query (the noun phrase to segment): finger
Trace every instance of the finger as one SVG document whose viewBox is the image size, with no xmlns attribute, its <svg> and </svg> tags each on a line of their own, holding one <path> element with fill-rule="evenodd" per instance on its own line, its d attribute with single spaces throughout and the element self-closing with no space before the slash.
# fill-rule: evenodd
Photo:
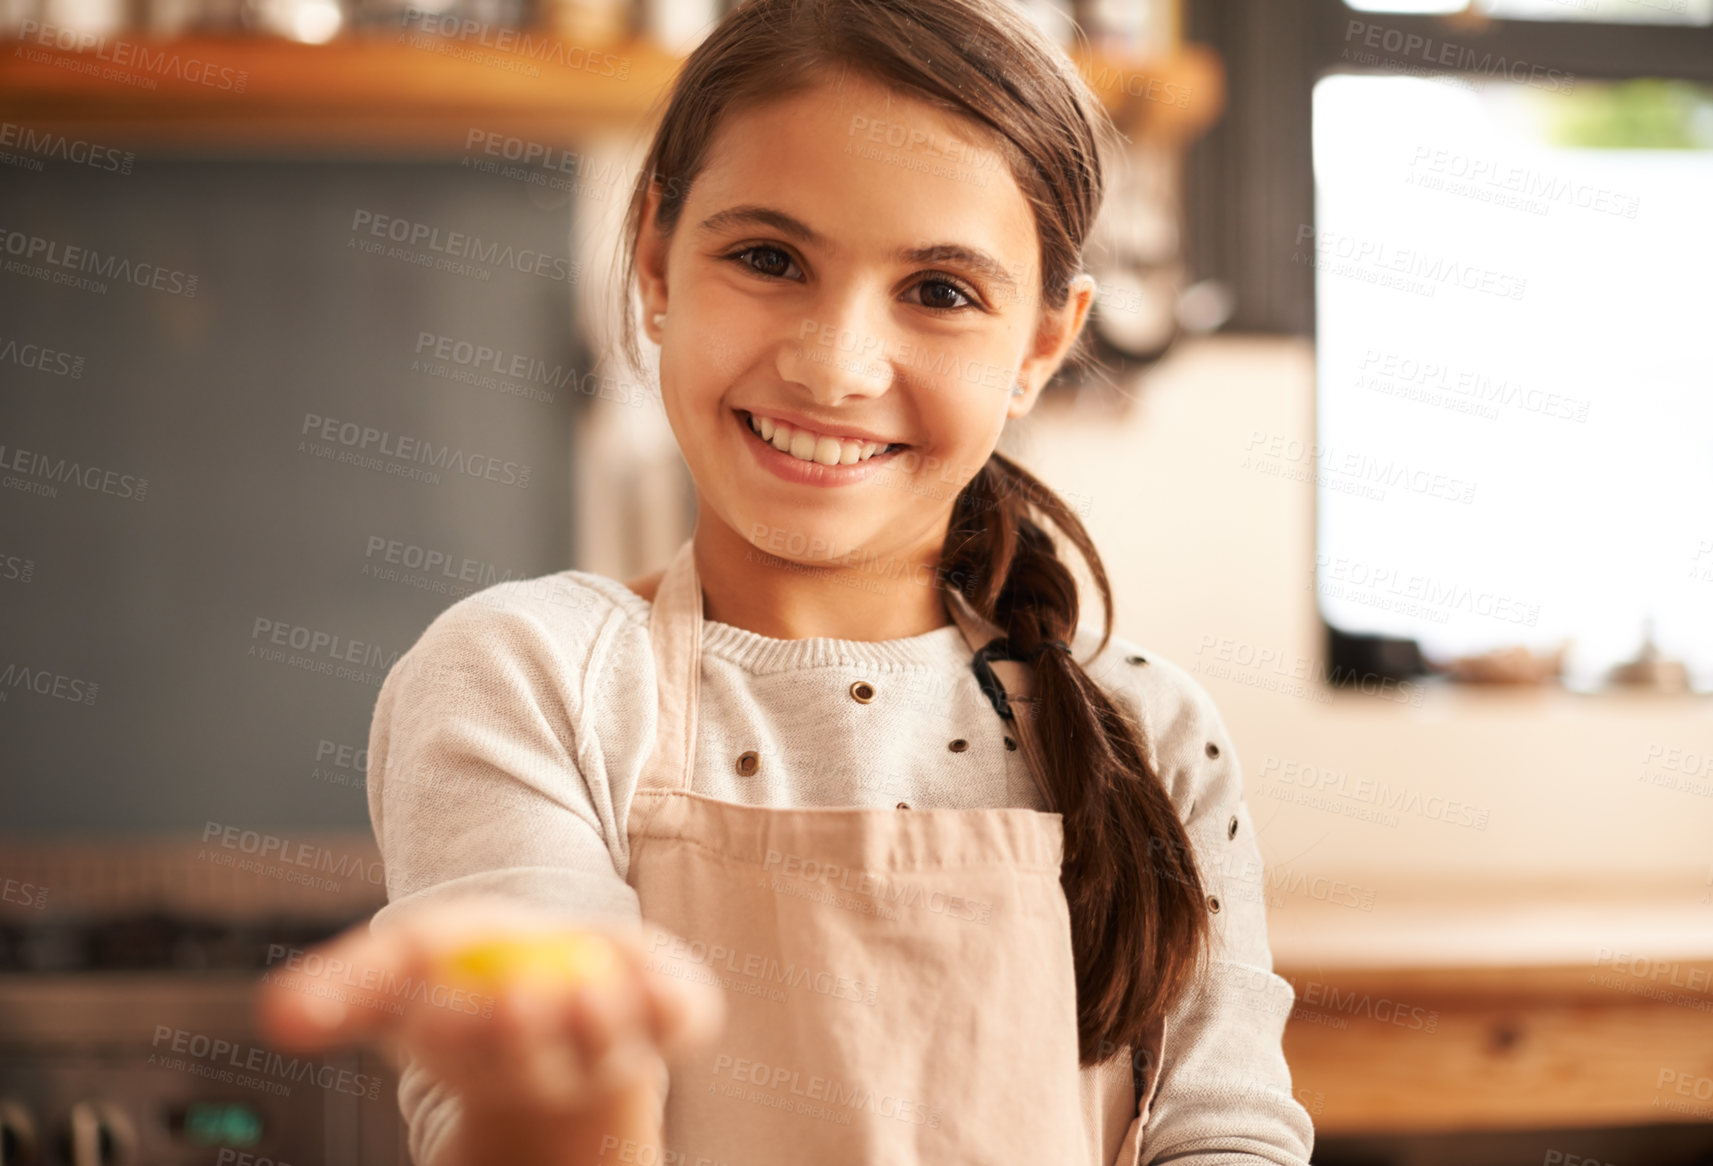
<svg viewBox="0 0 1713 1166">
<path fill-rule="evenodd" d="M 512 1106 L 526 1101 L 559 1109 L 586 1104 L 606 1075 L 602 1066 L 643 1028 L 646 1012 L 641 989 L 616 963 L 610 973 L 585 976 L 564 973 L 553 960 L 534 964 L 527 950 L 512 945 L 524 933 L 512 928 L 498 946 L 482 954 L 468 969 L 494 993 L 482 1015 L 442 1014 L 421 1006 L 413 1010 L 405 1025 L 404 1040 L 426 1060 L 485 1096 Z"/>
<path fill-rule="evenodd" d="M 621 972 L 580 981 L 540 982 L 518 986 L 518 998 L 534 1019 L 526 1041 L 535 1084 L 559 1106 L 583 1106 L 652 1072 L 656 1052 L 649 1026 L 649 1006 L 645 986 L 633 975 Z"/>
<path fill-rule="evenodd" d="M 427 1009 L 415 1009 L 407 1020 L 401 1039 L 435 1075 L 458 1085 L 459 1090 L 498 1102 L 525 1103 L 537 1092 L 532 1083 L 538 1075 L 539 1050 L 553 1041 L 551 1018 L 544 1016 L 542 1006 L 525 990 L 514 988 L 498 992 L 486 1014 L 462 1015 Z"/>
<path fill-rule="evenodd" d="M 422 906 L 394 917 L 383 930 L 373 930 L 368 923 L 356 925 L 329 942 L 304 953 L 298 953 L 264 975 L 257 1007 L 264 1031 L 275 1044 L 298 1051 L 316 1051 L 359 1042 L 380 1043 L 406 1025 L 406 1019 L 423 1008 L 450 1001 L 459 1011 L 482 1012 L 485 998 L 463 986 L 454 991 L 435 964 L 444 951 L 507 922 L 521 926 L 505 906 L 471 898 Z"/>
<path fill-rule="evenodd" d="M 645 1025 L 660 1054 L 670 1062 L 703 1045 L 723 1030 L 726 1018 L 725 994 L 718 986 L 677 973 L 678 965 L 664 961 L 643 971 L 639 982 L 644 990 Z"/>
<path fill-rule="evenodd" d="M 372 1038 L 395 1025 L 402 1010 L 389 1006 L 385 987 L 402 981 L 412 969 L 411 951 L 403 935 L 373 935 L 365 922 L 335 939 L 264 973 L 256 1004 L 258 1017 L 267 1040 L 289 1050 L 311 1052 Z"/>
<path fill-rule="evenodd" d="M 569 1010 L 573 1033 L 589 1065 L 599 1067 L 618 1052 L 631 1058 L 635 1051 L 628 1046 L 652 1043 L 652 1012 L 644 972 L 633 964 L 627 964 L 619 974 L 582 984 L 571 992 Z M 608 1070 L 597 1068 L 598 1075 Z"/>
<path fill-rule="evenodd" d="M 584 1108 L 639 1076 L 652 1047 L 634 1016 L 627 1024 L 621 1012 L 615 1015 L 612 1002 L 593 999 L 588 991 L 538 983 L 516 985 L 501 995 L 493 1026 L 477 1038 L 446 1042 L 443 1052 L 459 1057 L 459 1068 L 472 1082 L 470 1087 L 492 1102 L 562 1111 Z"/>
<path fill-rule="evenodd" d="M 653 1038 L 664 1056 L 670 1061 L 705 1046 L 723 1031 L 727 1017 L 726 1003 L 723 993 L 712 985 L 655 975 L 648 982 Z"/>
<path fill-rule="evenodd" d="M 726 1017 L 726 1004 L 723 990 L 686 973 L 688 969 L 682 960 L 673 959 L 669 953 L 680 939 L 673 932 L 645 918 L 640 925 L 614 938 L 638 971 L 639 981 L 645 989 L 645 1007 L 649 1033 L 661 1055 L 669 1061 L 713 1039 L 723 1029 Z"/>
</svg>

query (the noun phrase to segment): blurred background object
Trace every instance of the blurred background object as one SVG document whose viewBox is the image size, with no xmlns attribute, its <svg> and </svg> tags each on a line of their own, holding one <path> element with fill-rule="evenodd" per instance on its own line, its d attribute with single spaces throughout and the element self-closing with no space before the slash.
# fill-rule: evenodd
<svg viewBox="0 0 1713 1166">
<path fill-rule="evenodd" d="M 1550 653 L 1538 654 L 1524 647 L 1510 646 L 1474 656 L 1453 658 L 1442 669 L 1454 679 L 1469 683 L 1539 685 L 1560 677 L 1565 651 L 1563 646 Z"/>
<path fill-rule="evenodd" d="M 1713 1135 L 1713 418 L 1705 346 L 1713 171 L 1713 0 L 1026 0 L 1021 8 L 1066 49 L 1123 134 L 1085 260 L 1097 283 L 1090 376 L 1067 369 L 1004 444 L 1060 491 L 1092 531 L 1115 585 L 1119 631 L 1192 671 L 1233 728 L 1263 849 L 1275 963 L 1298 991 L 1286 1048 L 1322 1163 L 1708 1166 Z M 214 1163 L 224 1149 L 298 1162 L 404 1163 L 389 1068 L 364 1054 L 312 1065 L 266 1058 L 247 1011 L 255 976 L 385 901 L 364 798 L 368 725 L 379 680 L 440 610 L 489 584 L 576 567 L 626 579 L 656 569 L 691 529 L 694 497 L 654 382 L 615 360 L 614 247 L 664 85 L 725 6 L 710 0 L 0 0 L 0 458 L 6 465 L 0 576 L 0 1160 Z"/>
</svg>

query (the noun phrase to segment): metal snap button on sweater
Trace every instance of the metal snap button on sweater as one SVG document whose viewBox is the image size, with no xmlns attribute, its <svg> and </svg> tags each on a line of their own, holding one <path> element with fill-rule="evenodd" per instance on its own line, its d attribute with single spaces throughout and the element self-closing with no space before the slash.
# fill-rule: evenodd
<svg viewBox="0 0 1713 1166">
<path fill-rule="evenodd" d="M 1062 887 L 1062 816 L 1024 807 L 882 814 L 858 806 L 781 809 L 723 801 L 693 792 L 704 605 L 691 541 L 685 542 L 660 582 L 649 623 L 659 685 L 659 732 L 629 809 L 627 880 L 636 892 L 643 917 L 689 943 L 664 945 L 653 955 L 666 975 L 708 975 L 689 953 L 722 951 L 715 981 L 726 989 L 727 1023 L 717 1040 L 673 1066 L 663 1114 L 666 1156 L 758 1166 L 936 1166 L 956 1162 L 1052 1163 L 1056 1166 L 1110 1166 L 1139 1160 L 1142 1133 L 1163 1061 L 1164 1020 L 1153 1026 L 1142 1046 L 1086 1070 L 1079 1065 L 1076 981 L 1068 907 Z M 993 662 L 1015 704 L 1008 726 L 1037 781 L 1042 783 L 1026 664 Z M 946 601 L 974 655 L 998 633 L 948 591 Z M 874 685 L 858 680 L 849 692 L 861 704 L 874 700 Z M 875 986 L 876 992 L 822 990 L 821 984 Z"/>
</svg>

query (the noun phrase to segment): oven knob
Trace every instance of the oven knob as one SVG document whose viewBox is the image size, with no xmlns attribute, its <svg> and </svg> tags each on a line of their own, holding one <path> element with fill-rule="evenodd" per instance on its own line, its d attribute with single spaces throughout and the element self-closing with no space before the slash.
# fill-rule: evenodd
<svg viewBox="0 0 1713 1166">
<path fill-rule="evenodd" d="M 0 1166 L 34 1166 L 37 1162 L 37 1141 L 34 1124 L 28 1112 L 19 1104 L 10 1100 L 0 1100 Z"/>
<path fill-rule="evenodd" d="M 117 1106 L 106 1102 L 82 1101 L 72 1107 L 68 1125 L 71 1166 L 136 1166 L 138 1159 L 136 1134 L 131 1122 Z"/>
</svg>

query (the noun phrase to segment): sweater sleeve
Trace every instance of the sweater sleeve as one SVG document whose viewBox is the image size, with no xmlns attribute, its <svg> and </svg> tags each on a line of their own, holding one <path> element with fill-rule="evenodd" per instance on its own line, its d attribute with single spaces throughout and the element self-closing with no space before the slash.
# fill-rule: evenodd
<svg viewBox="0 0 1713 1166">
<path fill-rule="evenodd" d="M 371 726 L 367 791 L 371 822 L 383 858 L 389 902 L 371 920 L 371 928 L 384 931 L 409 906 L 476 893 L 501 895 L 568 918 L 639 921 L 639 900 L 619 869 L 625 853 L 621 829 L 629 791 L 614 791 L 605 780 L 600 742 L 579 739 L 586 694 L 614 679 L 602 661 L 624 621 L 622 615 L 583 590 L 560 588 L 553 603 L 542 603 L 539 580 L 534 591 L 505 583 L 460 601 L 441 614 L 390 671 L 379 695 Z M 413 1059 L 402 1067 L 399 1096 L 413 1162 L 429 1166 L 446 1146 L 459 1118 L 458 1098 Z M 652 735 L 652 723 L 626 727 Z M 625 677 L 625 684 L 640 687 L 644 678 Z"/>
<path fill-rule="evenodd" d="M 1232 739 L 1212 699 L 1187 671 L 1158 655 L 1129 648 L 1102 672 L 1113 678 L 1117 668 L 1143 729 L 1148 754 L 1183 818 L 1206 893 L 1220 904 L 1209 916 L 1212 928 L 1209 956 L 1199 975 L 1167 1016 L 1161 1062 L 1134 1166 L 1308 1166 L 1315 1137 L 1310 1115 L 1293 1093 L 1290 1072 L 1282 1052 L 1282 1034 L 1296 999 L 1291 983 L 1274 973 L 1266 925 L 1263 868 L 1255 828 L 1243 796 L 1242 774 Z"/>
</svg>

